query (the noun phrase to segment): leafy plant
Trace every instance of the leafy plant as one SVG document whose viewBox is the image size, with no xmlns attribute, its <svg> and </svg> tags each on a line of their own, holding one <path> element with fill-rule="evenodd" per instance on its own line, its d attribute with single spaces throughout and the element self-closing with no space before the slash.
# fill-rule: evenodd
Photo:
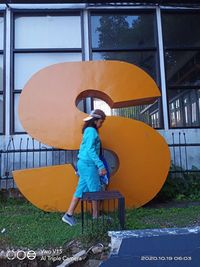
<svg viewBox="0 0 200 267">
<path fill-rule="evenodd" d="M 192 167 L 191 172 L 186 172 L 180 167 L 172 164 L 170 170 L 169 174 L 163 187 L 156 197 L 155 199 L 161 201 L 167 201 L 175 199 L 178 200 L 185 200 L 183 199 L 192 200 L 200 200 L 200 170 L 199 170 L 194 166 Z"/>
</svg>

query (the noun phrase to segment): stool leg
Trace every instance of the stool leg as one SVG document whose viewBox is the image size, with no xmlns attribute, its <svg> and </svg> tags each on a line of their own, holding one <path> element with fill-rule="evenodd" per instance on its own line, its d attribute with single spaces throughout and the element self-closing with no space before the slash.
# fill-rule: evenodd
<svg viewBox="0 0 200 267">
<path fill-rule="evenodd" d="M 118 213 L 120 225 L 120 226 L 123 231 L 125 224 L 125 199 L 123 198 L 119 198 L 118 201 Z"/>
<path fill-rule="evenodd" d="M 85 201 L 81 200 L 81 214 L 82 228 L 82 233 L 83 235 L 84 221 L 84 202 Z"/>
</svg>

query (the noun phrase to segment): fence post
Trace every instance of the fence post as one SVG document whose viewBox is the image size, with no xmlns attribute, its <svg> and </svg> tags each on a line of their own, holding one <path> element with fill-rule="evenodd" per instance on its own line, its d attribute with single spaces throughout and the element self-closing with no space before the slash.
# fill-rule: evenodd
<svg viewBox="0 0 200 267">
<path fill-rule="evenodd" d="M 0 150 L 0 179 L 2 179 L 2 174 L 1 169 L 2 171 L 1 167 L 2 169 L 2 150 Z M 1 182 L 0 184 L 0 189 L 1 187 Z"/>
</svg>

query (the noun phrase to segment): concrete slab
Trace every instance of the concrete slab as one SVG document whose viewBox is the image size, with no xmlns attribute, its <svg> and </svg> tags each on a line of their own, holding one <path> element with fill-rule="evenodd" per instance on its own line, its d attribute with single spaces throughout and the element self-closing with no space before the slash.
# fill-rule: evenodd
<svg viewBox="0 0 200 267">
<path fill-rule="evenodd" d="M 128 231 L 110 232 L 112 249 L 110 257 L 107 261 L 102 263 L 100 267 L 110 267 L 114 266 L 127 267 L 147 267 L 151 266 L 156 267 L 200 267 L 200 227 L 195 227 L 193 228 L 176 228 L 154 229 Z"/>
</svg>

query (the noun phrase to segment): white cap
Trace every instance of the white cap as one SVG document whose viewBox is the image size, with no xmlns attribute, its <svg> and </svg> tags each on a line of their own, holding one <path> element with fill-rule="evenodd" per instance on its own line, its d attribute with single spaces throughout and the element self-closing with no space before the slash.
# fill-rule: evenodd
<svg viewBox="0 0 200 267">
<path fill-rule="evenodd" d="M 103 117 L 100 115 L 95 113 L 95 110 L 91 111 L 91 112 L 88 117 L 84 118 L 83 121 L 88 121 L 94 118 L 100 119 Z"/>
</svg>

